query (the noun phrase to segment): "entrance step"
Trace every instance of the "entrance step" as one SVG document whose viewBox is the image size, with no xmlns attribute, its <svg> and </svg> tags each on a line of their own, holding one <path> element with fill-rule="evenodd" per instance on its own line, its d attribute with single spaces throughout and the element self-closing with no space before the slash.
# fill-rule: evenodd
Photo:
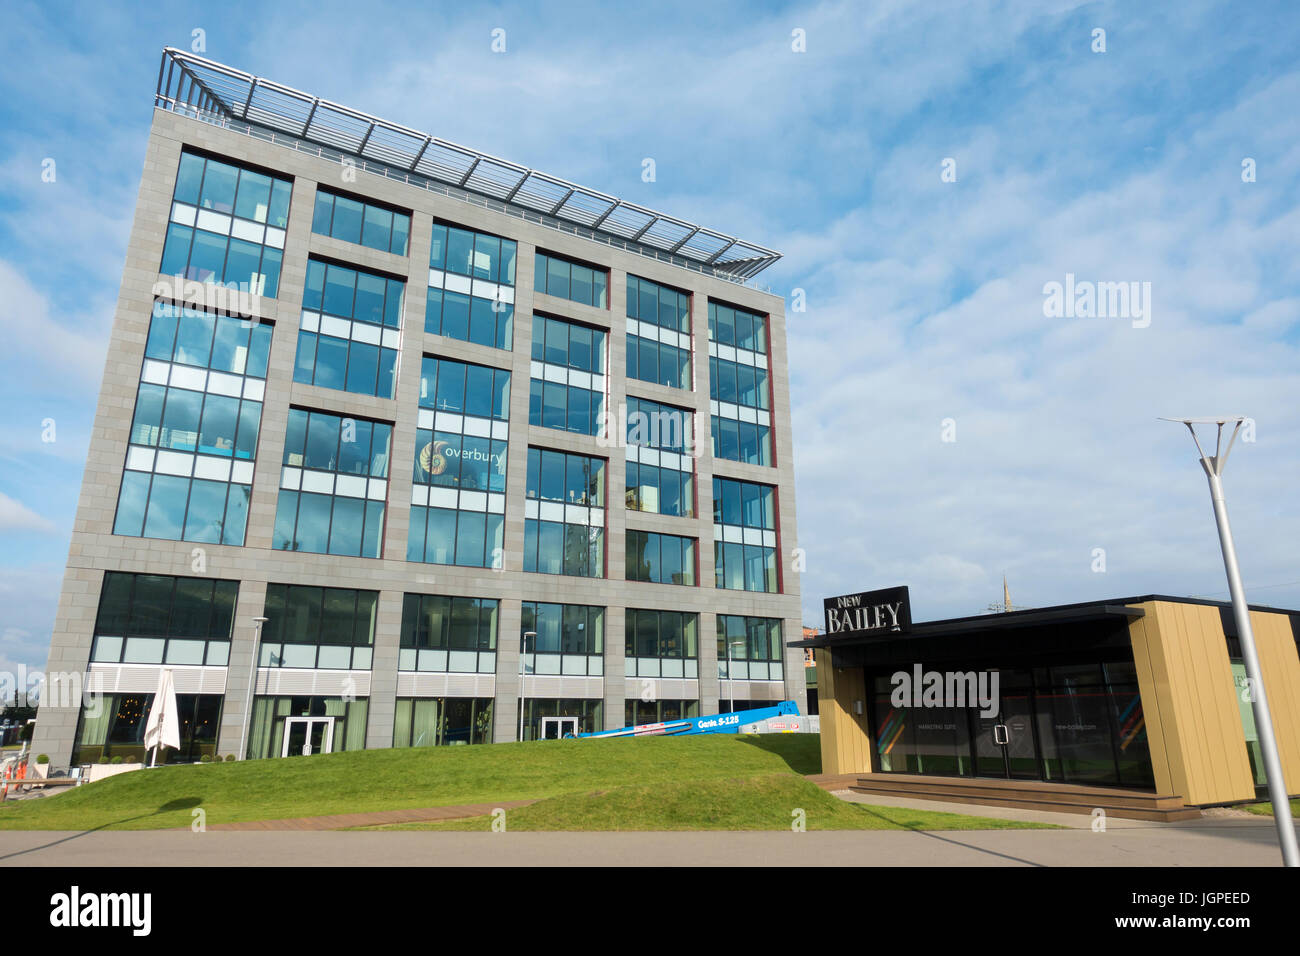
<svg viewBox="0 0 1300 956">
<path fill-rule="evenodd" d="M 1059 812 L 1089 814 L 1096 808 L 1102 808 L 1107 815 L 1128 819 L 1168 822 L 1200 818 L 1200 809 L 1186 806 L 1180 797 L 1147 791 L 1047 782 L 891 774 L 872 774 L 858 777 L 849 789 L 856 792 L 930 800 Z"/>
</svg>

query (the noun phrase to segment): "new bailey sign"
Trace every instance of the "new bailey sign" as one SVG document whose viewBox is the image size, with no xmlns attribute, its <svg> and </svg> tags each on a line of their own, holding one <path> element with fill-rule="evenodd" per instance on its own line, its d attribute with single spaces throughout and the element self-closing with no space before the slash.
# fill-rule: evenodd
<svg viewBox="0 0 1300 956">
<path fill-rule="evenodd" d="M 826 635 L 857 633 L 904 633 L 911 630 L 910 600 L 908 587 L 898 587 L 832 597 L 824 600 L 825 622 Z"/>
</svg>

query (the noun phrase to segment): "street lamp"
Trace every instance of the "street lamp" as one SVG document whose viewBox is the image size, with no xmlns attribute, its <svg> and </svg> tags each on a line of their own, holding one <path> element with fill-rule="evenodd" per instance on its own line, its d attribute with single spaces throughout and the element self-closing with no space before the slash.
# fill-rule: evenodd
<svg viewBox="0 0 1300 956">
<path fill-rule="evenodd" d="M 519 722 L 518 741 L 522 742 L 524 738 L 524 710 L 525 698 L 523 681 L 524 677 L 524 661 L 528 637 L 534 638 L 534 646 L 537 633 L 533 631 L 525 631 L 521 638 L 519 669 Z"/>
<path fill-rule="evenodd" d="M 1290 867 L 1300 866 L 1300 855 L 1284 778 L 1246 601 L 1224 499 L 1222 476 L 1229 454 L 1244 421 L 1245 416 L 1222 416 L 1209 418 L 1169 418 L 1161 420 L 1180 422 L 1186 425 L 1196 445 L 1209 485 L 1247 679 L 1268 789 L 1273 809 L 1284 865 Z M 1194 424 L 1215 424 L 1217 428 L 1215 456 L 1206 455 L 1196 435 Z M 1227 448 L 1221 450 L 1222 428 L 1228 422 L 1235 423 Z"/>
<path fill-rule="evenodd" d="M 729 712 L 734 712 L 734 680 L 732 670 L 732 660 L 731 647 L 744 647 L 745 641 L 733 641 L 727 643 L 727 676 L 730 693 L 729 697 L 730 701 Z"/>
<path fill-rule="evenodd" d="M 249 681 L 243 718 L 239 759 L 246 759 L 247 747 L 247 735 L 253 688 L 255 684 L 256 674 L 260 652 L 260 637 L 263 624 L 269 620 L 267 617 L 255 617 L 253 621 L 255 629 L 255 635 Z"/>
</svg>

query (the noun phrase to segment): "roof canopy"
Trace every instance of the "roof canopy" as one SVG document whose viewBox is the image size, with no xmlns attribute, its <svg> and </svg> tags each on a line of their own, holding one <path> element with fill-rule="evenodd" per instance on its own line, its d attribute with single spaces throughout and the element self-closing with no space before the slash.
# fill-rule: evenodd
<svg viewBox="0 0 1300 956">
<path fill-rule="evenodd" d="M 623 240 L 615 244 L 657 258 L 738 280 L 749 279 L 780 258 L 780 253 L 436 137 L 416 131 L 169 46 L 162 53 L 155 104 L 162 108 L 240 122 L 380 164 L 410 181 L 424 178 L 536 212 L 553 221 L 589 230 L 595 238 Z"/>
</svg>

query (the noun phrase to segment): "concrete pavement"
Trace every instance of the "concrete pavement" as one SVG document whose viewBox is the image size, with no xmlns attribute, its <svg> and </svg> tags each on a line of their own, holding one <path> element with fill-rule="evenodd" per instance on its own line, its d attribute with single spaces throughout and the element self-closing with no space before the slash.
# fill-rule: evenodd
<svg viewBox="0 0 1300 956">
<path fill-rule="evenodd" d="M 760 860 L 767 866 L 1275 866 L 1281 860 L 1271 819 L 1252 820 L 1199 820 L 1181 824 L 1131 824 L 1096 833 L 1089 830 L 953 831 L 931 832 L 890 831 L 782 832 L 458 833 L 416 831 L 352 832 L 271 832 L 97 831 L 82 833 L 35 831 L 0 833 L 0 866 L 39 866 L 443 866 L 616 866 L 751 865 Z"/>
</svg>

